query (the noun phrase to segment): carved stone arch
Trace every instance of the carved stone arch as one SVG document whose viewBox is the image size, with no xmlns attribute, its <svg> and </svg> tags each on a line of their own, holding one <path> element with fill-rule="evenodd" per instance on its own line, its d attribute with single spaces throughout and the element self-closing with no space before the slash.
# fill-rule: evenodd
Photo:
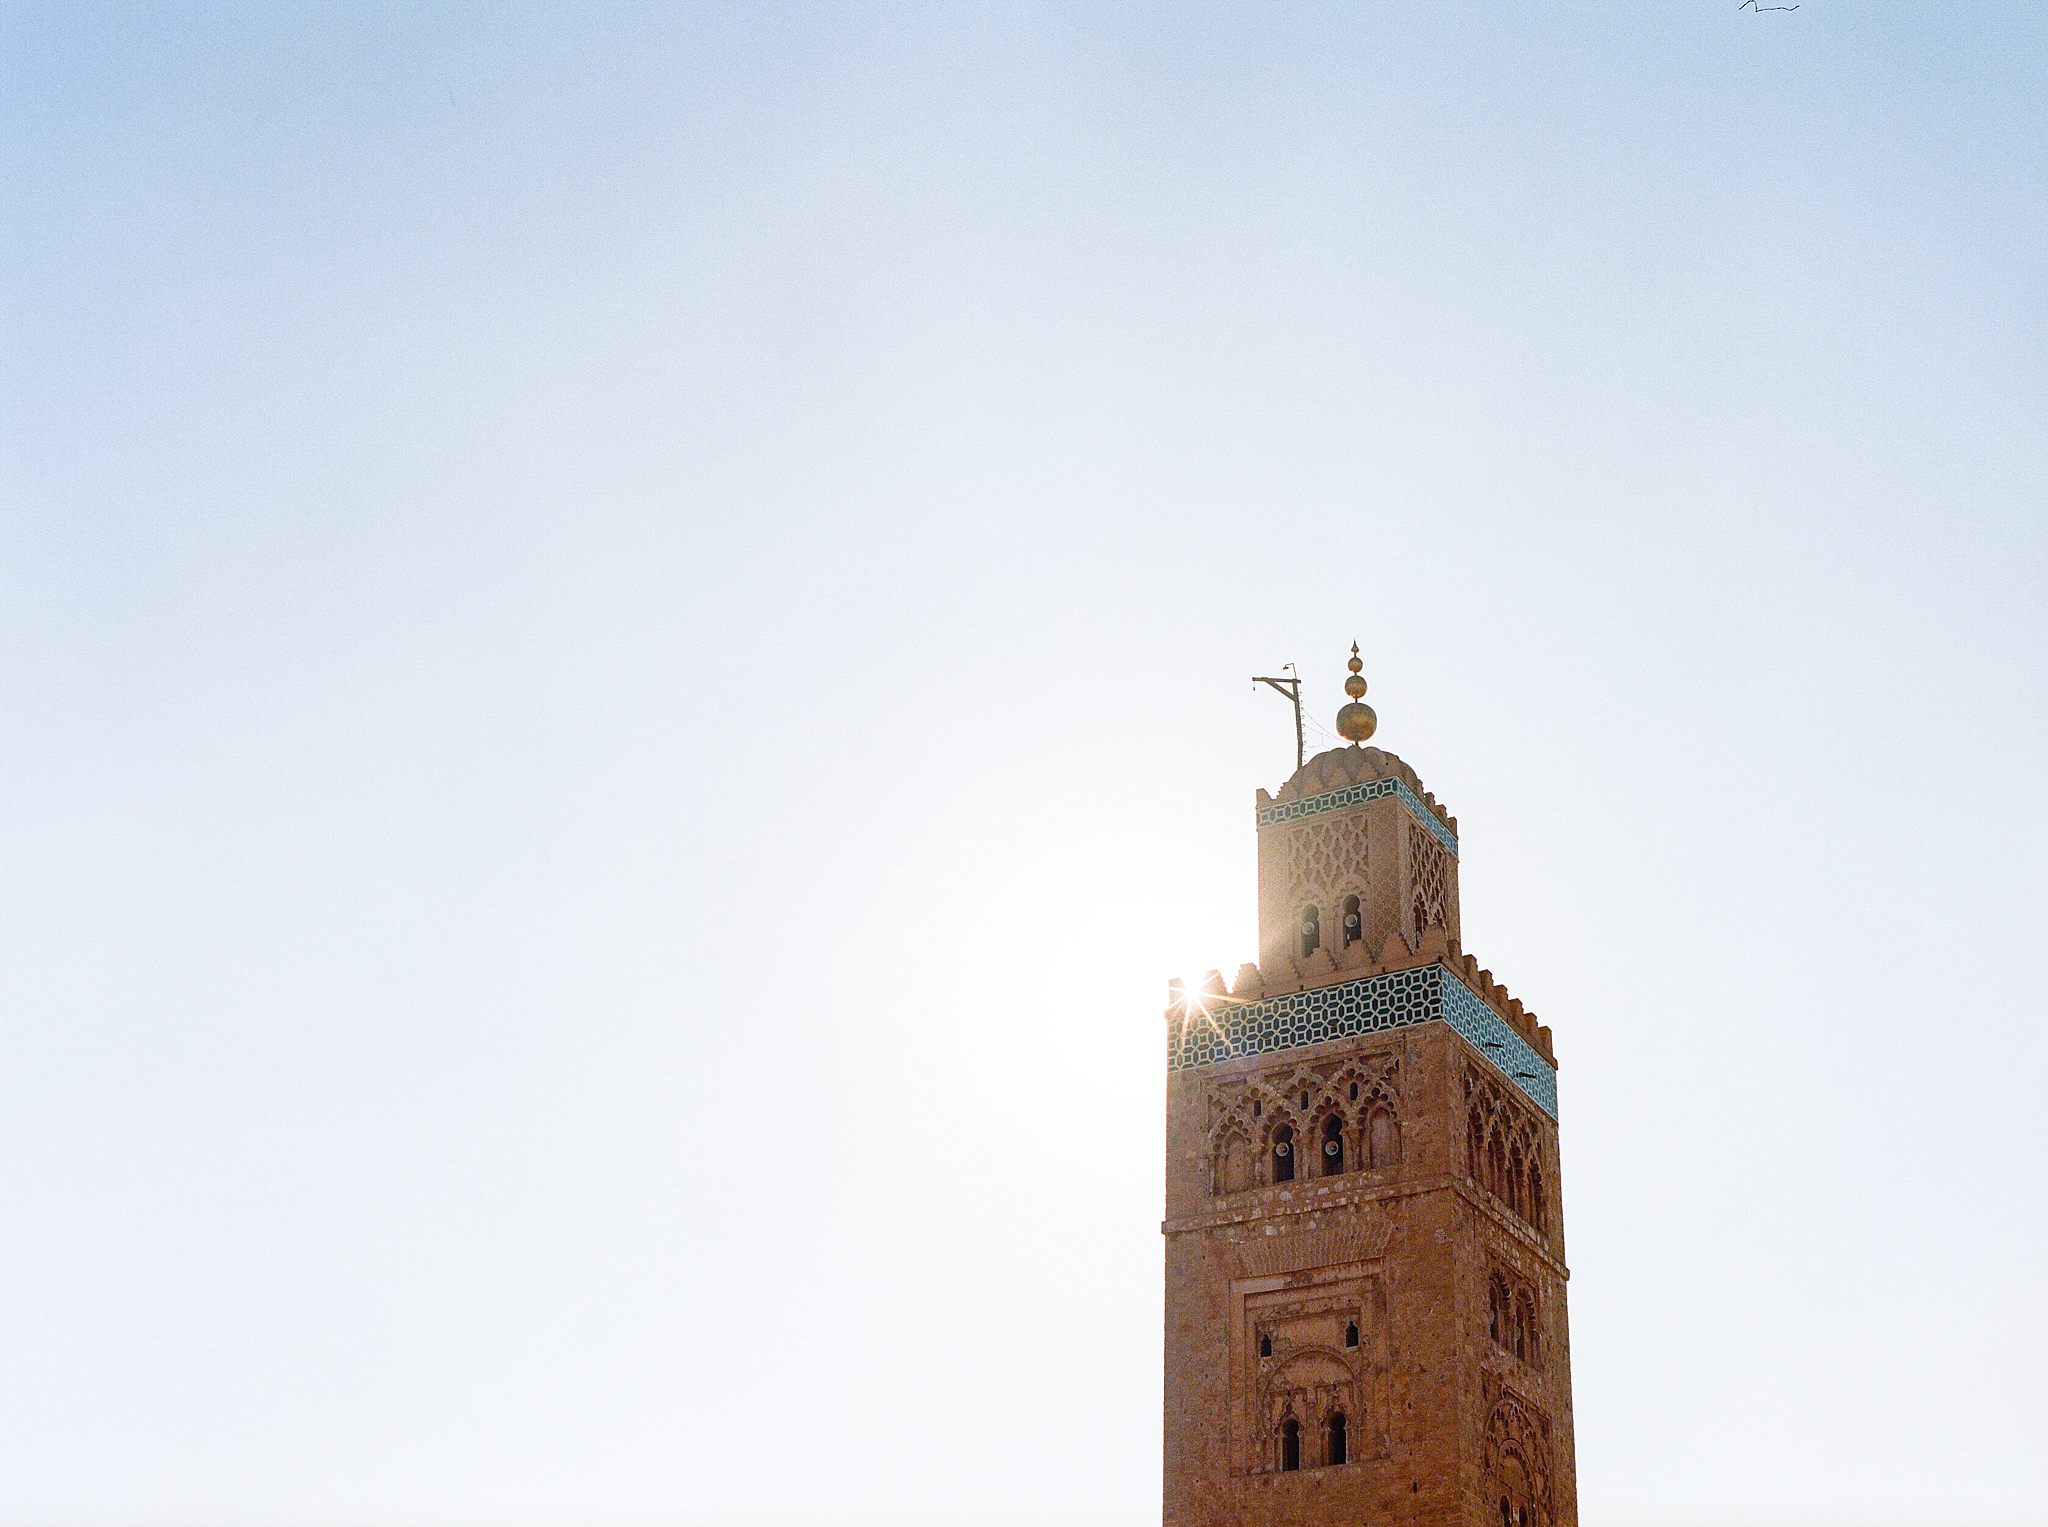
<svg viewBox="0 0 2048 1527">
<path fill-rule="evenodd" d="M 1396 1075 L 1384 1074 L 1373 1078 L 1361 1087 L 1360 1103 L 1367 1106 L 1384 1105 L 1398 1110 L 1401 1100 L 1401 1094 Z"/>
<path fill-rule="evenodd" d="M 1402 1153 L 1400 1118 L 1396 1109 L 1385 1101 L 1378 1101 L 1367 1111 L 1360 1127 L 1362 1163 L 1373 1171 L 1385 1171 L 1399 1164 Z"/>
<path fill-rule="evenodd" d="M 1306 1429 L 1290 1406 L 1283 1408 L 1273 1427 L 1274 1453 L 1272 1467 L 1279 1471 L 1297 1470 L 1302 1466 L 1303 1442 Z"/>
<path fill-rule="evenodd" d="M 1346 1108 L 1332 1096 L 1317 1100 L 1306 1137 L 1315 1154 L 1303 1164 L 1309 1175 L 1326 1176 L 1355 1170 L 1359 1164 L 1355 1132 Z M 1333 1157 L 1327 1152 L 1330 1143 L 1338 1145 L 1338 1153 Z"/>
<path fill-rule="evenodd" d="M 1212 1152 L 1212 1193 L 1216 1196 L 1225 1196 L 1246 1191 L 1256 1185 L 1256 1159 L 1250 1131 L 1234 1121 L 1221 1131 Z"/>
<path fill-rule="evenodd" d="M 1490 1339 L 1503 1351 L 1512 1351 L 1513 1292 L 1507 1276 L 1503 1270 L 1496 1266 L 1491 1270 L 1488 1281 L 1488 1331 Z"/>
<path fill-rule="evenodd" d="M 1265 1078 L 1256 1078 L 1246 1084 L 1244 1102 L 1244 1116 L 1255 1133 L 1266 1128 L 1276 1107 L 1282 1102 L 1283 1098 Z"/>
<path fill-rule="evenodd" d="M 1540 1323 L 1534 1291 L 1526 1284 L 1515 1291 L 1513 1305 L 1514 1352 L 1516 1356 L 1533 1367 L 1541 1365 Z"/>
<path fill-rule="evenodd" d="M 1298 1066 L 1288 1073 L 1285 1080 L 1277 1084 L 1281 1093 L 1279 1104 L 1305 1120 L 1326 1103 L 1334 1101 L 1335 1091 L 1332 1078 L 1312 1067 Z M 1303 1102 L 1304 1093 L 1308 1100 Z"/>
<path fill-rule="evenodd" d="M 1508 1519 L 1528 1527 L 1547 1527 L 1554 1521 L 1547 1422 L 1520 1396 L 1505 1388 L 1489 1414 L 1484 1462 L 1490 1500 L 1506 1503 L 1516 1513 Z"/>
<path fill-rule="evenodd" d="M 1300 1466 L 1308 1467 L 1328 1462 L 1319 1450 L 1327 1447 L 1328 1423 L 1332 1413 L 1344 1413 L 1351 1438 L 1363 1436 L 1366 1411 L 1360 1380 L 1345 1352 L 1315 1344 L 1295 1349 L 1263 1376 L 1260 1413 L 1269 1431 L 1261 1449 L 1281 1463 L 1284 1426 L 1290 1418 L 1299 1425 Z"/>
<path fill-rule="evenodd" d="M 1304 1132 L 1292 1111 L 1277 1108 L 1268 1110 L 1263 1121 L 1264 1128 L 1257 1137 L 1260 1145 L 1257 1180 L 1260 1185 L 1270 1185 L 1276 1182 L 1296 1180 L 1302 1176 L 1300 1149 Z M 1290 1169 L 1282 1170 L 1281 1163 L 1290 1160 L 1294 1163 Z"/>
<path fill-rule="evenodd" d="M 1338 936 L 1344 949 L 1364 942 L 1366 935 L 1363 899 L 1357 888 L 1348 887 L 1337 899 Z"/>
</svg>

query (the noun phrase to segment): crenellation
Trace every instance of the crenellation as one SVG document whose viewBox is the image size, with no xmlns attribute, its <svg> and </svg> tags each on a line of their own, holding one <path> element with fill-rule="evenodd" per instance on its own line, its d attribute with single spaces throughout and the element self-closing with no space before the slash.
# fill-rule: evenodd
<svg viewBox="0 0 2048 1527">
<path fill-rule="evenodd" d="M 1555 1065 L 1550 1029 L 1469 954 L 1448 952 L 1440 935 L 1412 949 L 1398 934 L 1391 934 L 1378 959 L 1367 955 L 1362 945 L 1353 945 L 1336 960 L 1320 949 L 1303 962 L 1283 958 L 1266 966 L 1246 961 L 1228 983 L 1217 969 L 1206 972 L 1191 989 L 1179 977 L 1168 982 L 1168 1016 L 1179 1015 L 1190 1006 L 1190 995 L 1199 997 L 1203 1008 L 1255 1002 L 1267 997 L 1318 989 L 1357 979 L 1443 963 L 1479 998 L 1548 1061 Z"/>
</svg>

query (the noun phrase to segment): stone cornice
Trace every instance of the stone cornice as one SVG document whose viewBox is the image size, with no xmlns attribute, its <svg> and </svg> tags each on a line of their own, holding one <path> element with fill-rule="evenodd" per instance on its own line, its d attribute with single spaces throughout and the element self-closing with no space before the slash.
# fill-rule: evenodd
<svg viewBox="0 0 2048 1527">
<path fill-rule="evenodd" d="M 1271 1236 L 1303 1234 L 1295 1223 L 1307 1216 L 1397 1201 L 1447 1191 L 1455 1194 L 1559 1278 L 1570 1277 L 1565 1264 L 1540 1236 L 1458 1173 L 1437 1173 L 1394 1184 L 1316 1185 L 1305 1191 L 1293 1191 L 1296 1185 L 1270 1186 L 1235 1196 L 1236 1204 L 1206 1213 L 1162 1220 L 1161 1234 L 1171 1237 L 1255 1225 Z"/>
</svg>

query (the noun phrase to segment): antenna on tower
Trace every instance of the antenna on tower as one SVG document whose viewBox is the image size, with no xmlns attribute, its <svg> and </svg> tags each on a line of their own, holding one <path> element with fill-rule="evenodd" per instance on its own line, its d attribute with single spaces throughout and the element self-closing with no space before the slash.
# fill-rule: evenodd
<svg viewBox="0 0 2048 1527">
<path fill-rule="evenodd" d="M 1293 706 L 1297 749 L 1297 772 L 1305 765 L 1305 751 L 1300 687 L 1301 681 L 1295 673 L 1295 665 L 1291 662 L 1282 665 L 1286 677 L 1254 676 L 1252 680 L 1255 686 L 1266 685 L 1287 698 Z"/>
</svg>

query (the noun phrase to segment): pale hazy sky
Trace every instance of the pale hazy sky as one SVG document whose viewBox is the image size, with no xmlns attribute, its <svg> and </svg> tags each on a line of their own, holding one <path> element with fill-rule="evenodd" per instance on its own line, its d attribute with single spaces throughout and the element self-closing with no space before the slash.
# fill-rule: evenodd
<svg viewBox="0 0 2048 1527">
<path fill-rule="evenodd" d="M 1461 818 L 1467 942 L 1557 1033 L 1583 1519 L 1592 1527 L 2004 1527 L 2047 1522 L 2048 1006 L 2041 989 L 2048 736 L 2048 12 L 2032 4 L 1556 5 L 5 7 L 0 54 L 0 1523 L 76 1527 L 1140 1526 L 1157 1520 L 1162 1007 L 1167 977 L 1252 956 L 1252 793 L 1292 765 L 1285 706 L 1246 679 L 1296 660 L 1324 726 L 1356 636 L 1382 734 Z"/>
</svg>

